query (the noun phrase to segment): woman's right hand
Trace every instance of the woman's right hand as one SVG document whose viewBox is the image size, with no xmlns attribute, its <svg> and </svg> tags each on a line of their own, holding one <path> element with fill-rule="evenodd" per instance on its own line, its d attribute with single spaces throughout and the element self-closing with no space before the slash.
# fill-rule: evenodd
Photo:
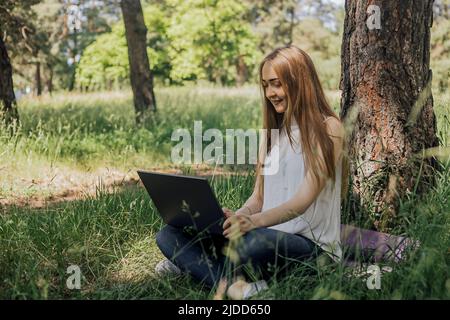
<svg viewBox="0 0 450 320">
<path fill-rule="evenodd" d="M 222 209 L 222 210 L 226 218 L 228 218 L 235 215 L 235 212 L 230 209 L 229 209 L 225 207 L 223 208 Z"/>
<path fill-rule="evenodd" d="M 226 218 L 229 218 L 230 216 L 239 215 L 251 215 L 249 211 L 248 212 L 248 207 L 244 207 L 239 209 L 235 211 L 232 211 L 232 210 L 225 207 L 223 207 L 222 210 L 223 211 Z"/>
</svg>

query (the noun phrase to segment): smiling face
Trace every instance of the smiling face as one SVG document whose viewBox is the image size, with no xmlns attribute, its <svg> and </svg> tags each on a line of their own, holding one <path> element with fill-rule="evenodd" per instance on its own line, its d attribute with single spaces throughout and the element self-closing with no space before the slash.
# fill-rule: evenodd
<svg viewBox="0 0 450 320">
<path fill-rule="evenodd" d="M 265 95 L 269 100 L 273 106 L 277 113 L 284 113 L 287 109 L 287 97 L 282 87 L 281 82 L 270 63 L 266 62 L 263 66 L 262 71 L 262 87 L 263 85 Z"/>
</svg>

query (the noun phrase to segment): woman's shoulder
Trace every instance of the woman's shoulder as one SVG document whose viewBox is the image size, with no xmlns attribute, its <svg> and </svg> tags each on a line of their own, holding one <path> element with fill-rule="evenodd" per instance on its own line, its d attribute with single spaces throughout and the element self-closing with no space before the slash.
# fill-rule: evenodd
<svg viewBox="0 0 450 320">
<path fill-rule="evenodd" d="M 345 132 L 344 127 L 341 121 L 335 117 L 331 116 L 328 116 L 324 121 L 325 125 L 326 123 L 328 134 L 334 137 L 336 137 L 343 138 Z"/>
</svg>

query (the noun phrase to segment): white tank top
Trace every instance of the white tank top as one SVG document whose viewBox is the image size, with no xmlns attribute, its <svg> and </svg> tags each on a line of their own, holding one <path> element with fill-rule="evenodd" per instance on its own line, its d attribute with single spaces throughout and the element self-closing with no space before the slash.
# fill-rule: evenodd
<svg viewBox="0 0 450 320">
<path fill-rule="evenodd" d="M 340 261 L 342 254 L 340 243 L 340 235 L 341 213 L 340 207 L 341 201 L 341 190 L 342 158 L 341 156 L 336 169 L 336 179 L 334 183 L 329 177 L 324 188 L 316 199 L 303 214 L 287 222 L 269 227 L 269 228 L 278 230 L 293 234 L 300 234 L 313 241 L 318 245 L 336 261 Z M 262 212 L 280 205 L 292 198 L 298 190 L 304 179 L 306 173 L 300 139 L 300 131 L 297 123 L 291 124 L 293 145 L 291 146 L 290 142 L 285 130 L 281 130 L 279 137 L 279 141 L 275 140 L 273 146 L 279 145 L 279 170 L 274 174 L 264 176 L 264 198 Z M 272 152 L 265 158 L 265 163 L 270 163 Z"/>
</svg>

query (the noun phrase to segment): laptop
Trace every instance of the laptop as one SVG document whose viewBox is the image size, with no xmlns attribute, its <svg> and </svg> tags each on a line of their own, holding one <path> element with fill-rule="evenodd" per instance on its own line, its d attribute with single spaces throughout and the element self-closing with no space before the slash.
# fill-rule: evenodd
<svg viewBox="0 0 450 320">
<path fill-rule="evenodd" d="M 163 221 L 169 225 L 180 228 L 193 233 L 205 233 L 223 238 L 223 230 L 222 226 L 225 219 L 224 214 L 206 178 L 151 172 L 138 170 L 137 172 L 147 191 L 154 203 Z"/>
</svg>

